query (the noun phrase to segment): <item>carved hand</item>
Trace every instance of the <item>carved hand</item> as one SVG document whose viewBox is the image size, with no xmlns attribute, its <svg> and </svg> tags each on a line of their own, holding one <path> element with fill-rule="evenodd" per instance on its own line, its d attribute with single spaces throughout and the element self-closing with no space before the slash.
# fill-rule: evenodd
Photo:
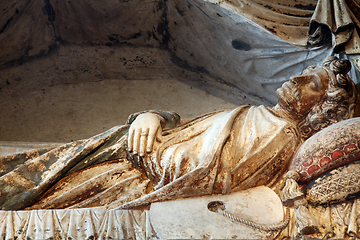
<svg viewBox="0 0 360 240">
<path fill-rule="evenodd" d="M 139 115 L 131 124 L 130 126 L 128 140 L 128 151 L 141 156 L 145 156 L 145 151 L 149 153 L 153 150 L 153 145 L 156 138 L 160 140 L 162 135 L 162 131 L 161 122 L 165 120 L 160 116 L 156 114 L 150 113 L 145 113 Z"/>
</svg>

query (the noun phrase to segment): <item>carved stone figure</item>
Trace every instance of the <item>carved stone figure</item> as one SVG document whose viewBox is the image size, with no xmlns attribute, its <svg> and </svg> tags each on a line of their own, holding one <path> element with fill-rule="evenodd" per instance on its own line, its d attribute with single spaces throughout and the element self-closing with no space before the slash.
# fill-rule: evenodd
<svg viewBox="0 0 360 240">
<path fill-rule="evenodd" d="M 183 197 L 207 195 L 217 193 L 224 194 L 262 185 L 269 186 L 276 190 L 283 185 L 283 174 L 286 170 L 292 155 L 300 143 L 316 132 L 333 123 L 352 117 L 356 98 L 356 92 L 354 84 L 346 74 L 350 68 L 349 62 L 330 57 L 322 66 L 307 68 L 301 76 L 293 77 L 277 91 L 278 103 L 274 108 L 242 106 L 235 109 L 211 113 L 180 124 L 179 117 L 176 113 L 157 111 L 149 111 L 136 114 L 130 116 L 127 125 L 115 127 L 103 133 L 88 139 L 70 143 L 50 150 L 45 149 L 8 156 L 1 159 L 0 204 L 2 210 L 97 207 L 101 209 L 131 209 L 145 206 L 153 202 Z"/>
</svg>

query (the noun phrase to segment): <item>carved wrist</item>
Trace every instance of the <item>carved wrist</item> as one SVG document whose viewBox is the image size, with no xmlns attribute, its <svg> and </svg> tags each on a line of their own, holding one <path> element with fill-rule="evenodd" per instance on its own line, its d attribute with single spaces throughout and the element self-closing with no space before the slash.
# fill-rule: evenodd
<svg viewBox="0 0 360 240">
<path fill-rule="evenodd" d="M 165 117 L 164 119 L 161 115 L 154 113 L 152 114 L 156 115 L 160 122 L 162 128 L 164 129 L 166 125 L 167 121 L 166 123 Z"/>
</svg>

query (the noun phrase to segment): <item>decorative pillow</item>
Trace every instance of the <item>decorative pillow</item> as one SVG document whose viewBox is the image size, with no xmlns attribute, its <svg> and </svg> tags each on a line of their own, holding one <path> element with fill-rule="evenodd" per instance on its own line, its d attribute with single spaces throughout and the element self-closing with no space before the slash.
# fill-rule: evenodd
<svg viewBox="0 0 360 240">
<path fill-rule="evenodd" d="M 347 200 L 358 196 L 360 189 L 360 160 L 337 168 L 326 173 L 307 183 L 303 188 L 306 193 L 306 198 L 310 203 L 315 204 L 321 204 L 339 202 Z"/>
<path fill-rule="evenodd" d="M 305 183 L 333 169 L 355 161 L 360 160 L 360 118 L 351 118 L 353 119 L 346 120 L 330 126 L 317 133 L 303 143 L 294 156 L 289 170 L 294 170 L 300 174 L 300 182 Z"/>
</svg>

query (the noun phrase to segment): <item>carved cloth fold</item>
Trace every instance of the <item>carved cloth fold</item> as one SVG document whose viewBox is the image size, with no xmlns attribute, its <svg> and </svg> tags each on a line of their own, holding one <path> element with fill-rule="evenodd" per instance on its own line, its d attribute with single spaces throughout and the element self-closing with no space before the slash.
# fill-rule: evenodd
<svg viewBox="0 0 360 240">
<path fill-rule="evenodd" d="M 38 152 L 31 154 L 24 153 L 6 157 L 1 159 L 2 175 L 0 178 L 0 202 L 2 210 L 17 210 L 30 206 L 54 184 L 66 176 L 75 173 L 80 170 L 107 161 L 126 158 L 128 154 L 126 150 L 126 141 L 128 125 L 115 127 L 103 133 L 88 139 L 66 144 L 40 155 Z M 179 190 L 175 191 L 175 189 L 183 189 L 183 196 L 211 194 L 212 191 L 210 178 L 214 179 L 217 171 L 216 167 L 218 160 L 214 160 L 214 158 L 218 159 L 221 152 L 221 147 L 226 140 L 230 132 L 233 120 L 244 107 L 240 107 L 233 111 L 207 115 L 194 120 L 182 127 L 178 128 L 174 131 L 184 128 L 181 134 L 169 134 L 170 140 L 165 135 L 163 140 L 166 144 L 155 143 L 155 145 L 162 145 L 167 146 L 176 139 L 170 139 L 174 136 L 181 137 L 177 139 L 182 141 L 187 137 L 191 138 L 206 131 L 208 141 L 203 144 L 203 152 L 200 157 L 199 164 L 195 163 L 195 169 L 181 178 L 175 180 L 171 186 L 163 187 L 163 191 L 170 190 L 169 194 L 153 197 L 149 196 L 149 201 L 156 200 L 170 199 L 179 195 Z M 117 162 L 117 169 L 122 168 L 125 170 L 116 174 L 120 175 L 130 175 L 127 177 L 134 181 L 143 175 L 131 166 L 135 164 L 132 158 L 132 164 L 120 162 Z M 59 207 L 56 205 L 49 205 L 49 201 L 45 201 L 46 208 L 54 208 Z M 107 173 L 108 177 L 114 178 L 117 175 L 107 172 L 98 175 L 103 175 Z M 68 205 L 72 204 L 72 199 L 64 199 L 69 202 Z M 105 178 L 97 180 L 100 182 L 105 181 L 106 177 Z M 148 171 L 146 175 L 150 176 L 152 172 Z M 81 194 L 91 198 L 88 194 L 83 193 Z M 133 171 L 133 174 L 128 174 L 129 171 Z M 117 179 L 121 182 L 125 179 Z M 77 188 L 82 188 L 80 184 Z M 62 207 L 67 207 L 67 205 L 62 205 Z"/>
<path fill-rule="evenodd" d="M 306 46 L 318 43 L 325 37 L 324 29 L 321 29 L 322 25 L 329 29 L 333 50 L 336 52 L 344 50 L 350 57 L 359 71 L 360 69 L 360 39 L 359 35 L 360 27 L 360 0 L 304 0 L 300 2 L 296 1 L 282 0 L 206 0 L 216 4 L 230 11 L 244 16 L 267 30 L 276 36 L 294 45 Z"/>
<path fill-rule="evenodd" d="M 153 152 L 142 158 L 127 152 L 126 145 L 128 126 L 118 126 L 94 137 L 61 146 L 41 154 L 39 150 L 34 154 L 22 153 L 0 159 L 2 168 L 0 179 L 0 207 L 4 210 L 63 208 L 78 208 L 97 207 L 103 210 L 114 209 L 131 209 L 147 205 L 153 202 L 173 199 L 181 197 L 200 196 L 216 193 L 229 193 L 233 189 L 239 190 L 260 185 L 271 184 L 281 176 L 298 144 L 299 140 L 295 125 L 279 117 L 263 106 L 257 107 L 242 106 L 235 109 L 212 113 L 199 117 L 170 130 L 164 131 L 161 142 L 155 142 Z M 259 153 L 263 158 L 259 163 Z"/>
</svg>

